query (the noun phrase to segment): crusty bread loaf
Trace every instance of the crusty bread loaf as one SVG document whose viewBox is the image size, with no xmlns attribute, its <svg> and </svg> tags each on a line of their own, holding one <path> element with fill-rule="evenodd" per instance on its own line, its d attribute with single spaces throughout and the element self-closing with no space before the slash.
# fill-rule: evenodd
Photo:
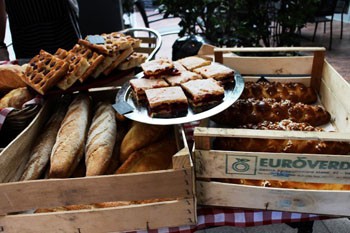
<svg viewBox="0 0 350 233">
<path fill-rule="evenodd" d="M 34 98 L 35 95 L 32 94 L 27 88 L 28 87 L 22 87 L 14 89 L 1 98 L 0 103 L 0 108 L 4 108 L 11 107 L 18 109 L 22 109 L 24 103 Z"/>
<path fill-rule="evenodd" d="M 88 129 L 89 122 L 90 108 L 91 102 L 89 96 L 82 94 L 78 94 L 69 106 L 67 113 L 64 118 L 62 122 L 61 126 L 57 135 L 56 141 L 53 147 L 51 156 L 49 178 L 63 178 L 70 177 L 73 172 L 78 164 L 83 155 L 84 151 L 84 147 Z"/>
<path fill-rule="evenodd" d="M 44 173 L 50 159 L 51 152 L 56 140 L 56 136 L 60 127 L 62 121 L 66 113 L 66 107 L 63 105 L 56 110 L 47 123 L 43 129 L 42 133 L 38 136 L 34 145 L 31 151 L 30 159 L 27 163 L 23 173 L 20 180 L 32 180 L 37 179 Z"/>
<path fill-rule="evenodd" d="M 90 128 L 88 132 L 87 143 L 86 142 L 85 153 L 86 175 L 87 176 L 101 175 L 104 174 L 108 167 L 113 153 L 113 149 L 115 144 L 117 132 L 117 126 L 115 116 L 115 111 L 110 103 L 103 102 L 99 102 L 96 107 L 96 108 Z"/>
<path fill-rule="evenodd" d="M 239 99 L 232 105 L 221 113 L 220 113 L 210 118 L 217 123 L 235 127 L 248 124 L 256 124 L 260 122 L 267 121 L 277 122 L 282 120 L 287 119 L 300 123 L 308 123 L 313 126 L 319 126 L 328 123 L 330 120 L 330 115 L 321 105 L 311 105 L 300 103 L 295 103 L 288 100 L 277 101 L 267 98 L 259 100 L 251 98 L 249 99 Z"/>
<path fill-rule="evenodd" d="M 120 166 L 116 172 L 116 174 L 130 173 L 151 171 L 167 169 L 169 168 L 172 162 L 172 156 L 177 152 L 177 148 L 176 141 L 173 134 L 169 133 L 168 135 L 162 137 L 162 139 L 151 144 L 143 148 L 132 153 L 125 162 Z"/>
<path fill-rule="evenodd" d="M 286 83 L 274 82 L 245 82 L 244 90 L 240 98 L 246 99 L 249 98 L 261 99 L 264 98 L 272 98 L 278 101 L 285 100 L 289 100 L 293 102 L 300 102 L 308 104 L 315 103 L 317 100 L 317 95 L 315 91 L 310 87 L 306 87 L 303 83 L 290 82 Z"/>
<path fill-rule="evenodd" d="M 11 64 L 7 65 L 1 65 L 0 68 L 0 91 L 8 91 L 17 88 L 21 87 L 25 87 L 27 86 L 25 82 L 21 80 L 21 76 L 24 74 L 25 68 L 24 66 L 14 65 L 9 65 Z"/>
<path fill-rule="evenodd" d="M 133 124 L 128 132 L 124 138 L 121 145 L 120 152 L 120 158 L 121 162 L 125 162 L 129 155 L 138 150 L 158 140 L 169 131 L 170 127 L 168 126 L 153 125 L 137 122 L 133 122 Z"/>
<path fill-rule="evenodd" d="M 222 150 L 239 151 L 264 152 L 295 153 L 327 154 L 350 154 L 350 144 L 346 142 L 329 141 L 311 140 L 300 140 L 278 139 L 267 139 L 245 138 L 235 138 L 219 137 L 214 140 L 213 145 L 214 149 Z M 322 128 L 315 128 L 309 125 L 292 122 L 289 121 L 292 126 L 288 127 L 288 121 L 284 124 L 278 124 L 269 122 L 265 122 L 256 126 L 249 125 L 245 128 L 250 128 L 266 130 L 288 130 L 311 131 L 322 131 Z"/>
</svg>

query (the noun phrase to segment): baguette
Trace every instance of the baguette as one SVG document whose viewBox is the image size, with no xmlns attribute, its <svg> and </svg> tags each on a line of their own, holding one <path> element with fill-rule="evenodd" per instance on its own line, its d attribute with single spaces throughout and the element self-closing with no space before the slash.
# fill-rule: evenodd
<svg viewBox="0 0 350 233">
<path fill-rule="evenodd" d="M 89 97 L 84 94 L 78 94 L 69 106 L 67 113 L 58 132 L 55 144 L 54 144 L 51 156 L 51 163 L 49 175 L 49 178 L 65 178 L 70 177 L 77 166 L 83 155 L 84 151 L 84 146 L 87 134 L 88 128 L 91 102 Z"/>
<path fill-rule="evenodd" d="M 111 160 L 116 139 L 117 131 L 117 126 L 115 116 L 115 112 L 111 104 L 103 102 L 98 102 L 95 113 L 89 130 L 86 144 L 85 151 L 86 176 L 90 176 L 101 175 L 105 173 L 108 167 Z"/>
<path fill-rule="evenodd" d="M 28 180 L 32 180 L 37 179 L 44 173 L 50 159 L 51 152 L 56 140 L 56 137 L 62 121 L 66 113 L 66 106 L 62 105 L 63 106 L 59 107 L 49 120 L 45 127 L 45 130 L 39 135 L 33 148 L 31 151 L 31 155 L 29 160 L 20 179 L 21 181 Z"/>
</svg>

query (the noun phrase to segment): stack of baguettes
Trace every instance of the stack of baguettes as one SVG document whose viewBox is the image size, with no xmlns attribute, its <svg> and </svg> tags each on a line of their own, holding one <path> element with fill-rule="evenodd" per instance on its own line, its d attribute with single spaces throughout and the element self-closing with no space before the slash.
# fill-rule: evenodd
<svg viewBox="0 0 350 233">
<path fill-rule="evenodd" d="M 103 102 L 94 103 L 89 95 L 85 93 L 80 93 L 72 99 L 63 98 L 59 106 L 52 115 L 32 146 L 29 159 L 20 180 L 30 180 L 44 178 L 63 178 L 126 173 L 167 169 L 172 167 L 172 156 L 178 151 L 173 126 L 161 126 L 144 124 L 123 119 L 117 117 L 111 103 Z"/>
<path fill-rule="evenodd" d="M 69 178 L 91 176 L 143 172 L 168 169 L 172 168 L 172 157 L 179 150 L 175 137 L 175 132 L 173 126 L 164 126 L 152 125 L 131 121 L 122 117 L 114 111 L 111 103 L 106 101 L 95 102 L 87 93 L 79 93 L 73 99 L 69 96 L 62 97 L 57 108 L 51 116 L 33 144 L 30 153 L 29 159 L 20 178 L 21 181 L 39 179 L 62 178 Z M 47 209 L 38 209 L 35 213 L 101 208 L 165 201 L 171 199 L 153 199 L 140 201 L 121 201 L 65 206 Z"/>
<path fill-rule="evenodd" d="M 31 59 L 24 73 L 21 77 L 24 82 L 40 94 L 44 95 L 47 91 L 56 86 L 62 90 L 66 90 L 77 82 L 83 83 L 90 77 L 96 78 L 103 74 L 107 76 L 115 69 L 119 69 L 124 70 L 133 68 L 145 61 L 147 55 L 134 52 L 134 49 L 140 46 L 142 40 L 117 32 L 111 32 L 113 33 L 89 36 L 84 39 L 80 39 L 76 45 L 68 51 L 60 48 L 53 55 L 43 50 L 37 55 Z M 93 41 L 97 36 L 101 41 Z"/>
<path fill-rule="evenodd" d="M 217 124 L 225 127 L 242 128 L 262 130 L 315 131 L 323 131 L 323 125 L 329 124 L 331 117 L 325 108 L 317 104 L 317 94 L 312 88 L 296 82 L 284 83 L 262 81 L 264 82 L 246 82 L 244 90 L 240 98 L 231 106 L 226 110 L 210 118 Z M 241 151 L 283 153 L 331 154 L 350 154 L 350 144 L 346 142 L 306 140 L 274 139 L 240 138 L 233 138 L 223 137 L 214 139 L 213 144 L 214 149 L 222 150 Z M 250 180 L 238 180 L 233 179 L 225 181 L 242 184 L 276 187 L 291 188 L 316 189 L 349 189 L 350 187 L 345 185 L 319 184 L 311 184 L 298 182 L 282 181 Z"/>
</svg>

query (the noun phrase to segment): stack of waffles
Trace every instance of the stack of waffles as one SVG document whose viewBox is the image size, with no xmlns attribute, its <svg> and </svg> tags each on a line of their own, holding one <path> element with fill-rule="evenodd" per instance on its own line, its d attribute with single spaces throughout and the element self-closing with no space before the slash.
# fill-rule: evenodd
<svg viewBox="0 0 350 233">
<path fill-rule="evenodd" d="M 22 77 L 24 82 L 40 94 L 45 95 L 47 91 L 56 86 L 62 90 L 66 90 L 77 82 L 84 83 L 89 77 L 97 78 L 103 75 L 108 76 L 114 69 L 123 70 L 131 69 L 143 63 L 146 59 L 146 55 L 134 52 L 134 49 L 140 46 L 142 40 L 116 32 L 92 36 L 88 36 L 84 39 L 80 39 L 76 45 L 69 51 L 59 48 L 53 55 L 43 50 L 37 55 L 30 60 Z"/>
</svg>

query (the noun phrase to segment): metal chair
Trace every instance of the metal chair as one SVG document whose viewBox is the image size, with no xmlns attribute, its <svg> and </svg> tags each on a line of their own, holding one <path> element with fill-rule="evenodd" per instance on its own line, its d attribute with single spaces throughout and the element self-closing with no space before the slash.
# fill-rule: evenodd
<svg viewBox="0 0 350 233">
<path fill-rule="evenodd" d="M 142 40 L 141 46 L 135 49 L 134 48 L 135 52 L 144 53 L 148 55 L 146 61 L 150 61 L 150 60 L 154 59 L 162 44 L 162 37 L 158 31 L 148 28 L 129 28 L 122 31 L 121 32 L 127 35 L 130 35 L 134 37 Z"/>
<path fill-rule="evenodd" d="M 142 0 L 138 0 L 134 3 L 137 9 L 140 13 L 142 18 L 145 25 L 145 27 L 149 28 L 151 27 L 150 24 L 156 22 L 163 20 L 169 19 L 170 18 L 174 18 L 174 16 L 170 16 L 169 14 L 163 14 L 159 12 L 154 13 L 150 14 L 147 14 L 145 8 L 144 3 Z M 174 34 L 178 34 L 180 30 L 180 27 L 178 26 L 170 28 L 168 28 L 163 31 L 159 31 L 159 32 L 162 36 Z"/>
<path fill-rule="evenodd" d="M 339 14 L 341 14 L 341 26 L 340 39 L 342 39 L 343 33 L 343 17 L 345 13 L 346 15 L 347 11 L 348 13 L 350 0 L 337 0 L 336 9 L 335 7 L 334 13 Z"/>
<path fill-rule="evenodd" d="M 316 40 L 315 39 L 318 23 L 324 23 L 324 34 L 326 31 L 326 23 L 329 22 L 330 24 L 330 31 L 329 48 L 327 49 L 331 50 L 332 48 L 332 42 L 333 26 L 333 22 L 334 14 L 337 2 L 337 0 L 321 0 L 319 7 L 312 22 L 315 23 L 315 27 L 313 36 L 312 41 Z"/>
</svg>

